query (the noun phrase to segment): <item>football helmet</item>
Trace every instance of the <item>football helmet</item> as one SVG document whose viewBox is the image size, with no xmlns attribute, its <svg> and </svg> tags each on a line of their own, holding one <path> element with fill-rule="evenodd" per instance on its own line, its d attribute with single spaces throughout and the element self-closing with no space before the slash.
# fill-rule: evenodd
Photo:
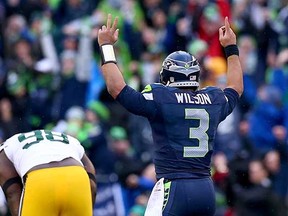
<svg viewBox="0 0 288 216">
<path fill-rule="evenodd" d="M 168 55 L 163 62 L 161 71 L 160 72 L 160 82 L 165 85 L 172 87 L 197 89 L 199 86 L 200 71 L 200 67 L 198 62 L 196 58 L 189 53 L 184 51 L 177 51 Z"/>
</svg>

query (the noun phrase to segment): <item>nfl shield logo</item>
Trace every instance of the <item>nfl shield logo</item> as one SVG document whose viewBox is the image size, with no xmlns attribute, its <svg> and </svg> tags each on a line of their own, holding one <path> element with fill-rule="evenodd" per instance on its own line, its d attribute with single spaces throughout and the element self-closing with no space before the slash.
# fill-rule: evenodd
<svg viewBox="0 0 288 216">
<path fill-rule="evenodd" d="M 192 81 L 196 80 L 196 75 L 193 75 L 189 77 L 190 81 Z"/>
</svg>

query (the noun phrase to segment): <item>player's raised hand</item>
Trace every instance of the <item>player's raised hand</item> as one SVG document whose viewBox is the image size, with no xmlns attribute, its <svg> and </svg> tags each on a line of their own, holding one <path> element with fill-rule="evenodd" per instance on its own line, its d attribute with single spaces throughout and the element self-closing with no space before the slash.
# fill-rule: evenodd
<svg viewBox="0 0 288 216">
<path fill-rule="evenodd" d="M 109 15 L 108 13 L 107 24 L 102 26 L 103 27 L 99 29 L 98 36 L 98 42 L 99 46 L 106 44 L 112 44 L 112 45 L 118 40 L 119 30 L 118 28 L 117 30 L 118 18 L 119 17 L 115 17 L 114 21 L 113 22 L 112 27 L 111 25 L 112 21 L 112 17 L 110 13 Z"/>
<path fill-rule="evenodd" d="M 219 28 L 219 40 L 222 46 L 225 47 L 229 45 L 236 44 L 236 36 L 232 29 L 230 27 L 229 20 L 228 22 L 228 17 L 225 17 L 225 25 Z"/>
</svg>

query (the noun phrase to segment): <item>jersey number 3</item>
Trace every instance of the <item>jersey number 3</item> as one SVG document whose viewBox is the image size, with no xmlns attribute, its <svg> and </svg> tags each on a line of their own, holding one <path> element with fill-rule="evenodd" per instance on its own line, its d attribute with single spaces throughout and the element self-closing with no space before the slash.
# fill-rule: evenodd
<svg viewBox="0 0 288 216">
<path fill-rule="evenodd" d="M 183 152 L 183 156 L 186 157 L 204 157 L 207 153 L 209 150 L 208 140 L 209 138 L 207 132 L 209 128 L 209 115 L 205 109 L 196 109 L 190 108 L 192 109 L 185 109 L 185 119 L 190 120 L 199 120 L 199 126 L 197 127 L 193 127 L 189 128 L 189 138 L 192 139 L 196 139 L 199 141 L 199 145 L 194 147 L 190 146 L 184 146 Z"/>
</svg>

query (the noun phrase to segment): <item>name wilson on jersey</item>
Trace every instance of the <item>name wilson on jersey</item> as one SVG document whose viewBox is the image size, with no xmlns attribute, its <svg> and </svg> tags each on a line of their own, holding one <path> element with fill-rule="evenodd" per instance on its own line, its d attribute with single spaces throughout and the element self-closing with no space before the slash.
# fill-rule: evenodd
<svg viewBox="0 0 288 216">
<path fill-rule="evenodd" d="M 175 93 L 175 95 L 177 99 L 178 103 L 182 103 L 199 104 L 212 104 L 211 101 L 211 100 L 208 94 L 198 94 L 194 96 L 189 95 L 191 94 L 185 93 Z"/>
</svg>

